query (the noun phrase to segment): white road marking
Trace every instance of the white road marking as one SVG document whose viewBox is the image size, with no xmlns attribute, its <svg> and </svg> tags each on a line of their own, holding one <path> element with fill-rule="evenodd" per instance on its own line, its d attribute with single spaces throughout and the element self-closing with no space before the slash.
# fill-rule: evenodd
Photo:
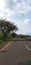
<svg viewBox="0 0 31 65">
<path fill-rule="evenodd" d="M 1 49 L 0 52 L 2 51 L 12 43 L 13 42 L 9 42 L 6 46 Z"/>
<path fill-rule="evenodd" d="M 31 50 L 26 44 L 25 47 L 28 51 L 31 51 Z"/>
</svg>

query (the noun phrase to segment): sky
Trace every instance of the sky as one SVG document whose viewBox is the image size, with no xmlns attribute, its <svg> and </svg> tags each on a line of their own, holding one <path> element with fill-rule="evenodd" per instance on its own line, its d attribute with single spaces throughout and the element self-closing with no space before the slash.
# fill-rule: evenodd
<svg viewBox="0 0 31 65">
<path fill-rule="evenodd" d="M 26 34 L 31 35 L 31 0 L 0 0 L 0 18 L 4 18 L 11 21 L 18 27 L 18 31 L 15 33 L 22 34 Z"/>
</svg>

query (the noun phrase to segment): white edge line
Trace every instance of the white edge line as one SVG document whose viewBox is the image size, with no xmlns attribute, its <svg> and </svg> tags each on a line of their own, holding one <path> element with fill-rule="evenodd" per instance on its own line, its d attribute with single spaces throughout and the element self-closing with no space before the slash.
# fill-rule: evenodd
<svg viewBox="0 0 31 65">
<path fill-rule="evenodd" d="M 31 50 L 26 44 L 25 47 L 28 51 L 31 51 Z"/>
<path fill-rule="evenodd" d="M 2 51 L 12 43 L 13 42 L 9 42 L 6 46 L 1 49 L 0 52 Z"/>
</svg>

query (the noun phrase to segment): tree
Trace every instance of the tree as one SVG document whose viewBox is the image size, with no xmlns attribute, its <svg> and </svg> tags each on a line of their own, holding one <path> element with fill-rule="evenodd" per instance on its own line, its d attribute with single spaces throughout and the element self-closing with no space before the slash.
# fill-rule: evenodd
<svg viewBox="0 0 31 65">
<path fill-rule="evenodd" d="M 4 19 L 0 19 L 0 31 L 3 33 L 4 37 L 5 38 L 9 32 L 14 31 L 18 30 L 17 29 L 16 25 L 15 25 L 11 22 Z"/>
<path fill-rule="evenodd" d="M 14 32 L 11 33 L 12 37 L 16 37 L 18 35 Z"/>
</svg>

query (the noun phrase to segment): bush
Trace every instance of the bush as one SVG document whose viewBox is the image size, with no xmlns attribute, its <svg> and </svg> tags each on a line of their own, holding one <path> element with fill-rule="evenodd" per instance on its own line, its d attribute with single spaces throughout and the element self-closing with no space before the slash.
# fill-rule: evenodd
<svg viewBox="0 0 31 65">
<path fill-rule="evenodd" d="M 1 39 L 0 42 L 1 43 L 4 41 Z"/>
<path fill-rule="evenodd" d="M 14 39 L 17 35 L 15 32 L 12 32 L 11 34 Z"/>
<path fill-rule="evenodd" d="M 22 38 L 23 38 L 23 35 L 19 36 Z"/>
<path fill-rule="evenodd" d="M 1 31 L 0 33 L 0 39 L 4 38 L 3 37 L 3 33 Z"/>
<path fill-rule="evenodd" d="M 31 38 L 30 37 L 26 37 L 25 40 L 31 41 Z"/>
<path fill-rule="evenodd" d="M 10 34 L 9 33 L 5 39 L 7 41 L 9 41 L 13 39 L 12 35 Z"/>
</svg>

